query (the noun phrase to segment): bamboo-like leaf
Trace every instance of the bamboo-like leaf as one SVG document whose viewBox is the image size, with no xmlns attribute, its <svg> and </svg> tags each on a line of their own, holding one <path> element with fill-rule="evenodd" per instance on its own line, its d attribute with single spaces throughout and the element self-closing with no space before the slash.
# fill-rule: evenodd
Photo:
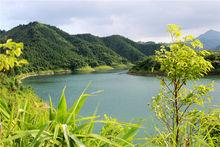
<svg viewBox="0 0 220 147">
<path fill-rule="evenodd" d="M 2 143 L 15 140 L 21 138 L 22 138 L 26 136 L 31 136 L 29 135 L 34 136 L 36 136 L 39 132 L 39 130 L 27 130 L 23 131 L 13 132 L 16 134 L 12 136 L 4 139 L 0 140 L 0 143 Z"/>
<path fill-rule="evenodd" d="M 60 100 L 58 104 L 58 107 L 56 117 L 56 121 L 61 123 L 65 123 L 65 118 L 67 114 L 67 107 L 65 93 L 65 88 L 67 87 L 64 87 L 64 88 L 61 95 Z"/>
<path fill-rule="evenodd" d="M 72 118 L 75 122 L 75 117 L 77 116 L 84 105 L 85 102 L 88 97 L 88 96 L 92 96 L 89 94 L 85 94 L 85 92 L 90 85 L 90 83 L 89 83 L 80 96 L 72 106 L 69 111 L 69 115 L 66 121 L 66 124 L 68 124 Z"/>
<path fill-rule="evenodd" d="M 115 147 L 120 147 L 122 146 L 112 141 L 107 138 L 97 134 L 89 134 L 83 135 L 79 134 L 79 136 L 77 133 L 77 136 L 87 138 L 92 138 L 97 139 L 106 143 Z"/>
<path fill-rule="evenodd" d="M 74 134 L 70 134 L 70 138 L 74 141 L 77 146 L 78 147 L 86 147 Z"/>
<path fill-rule="evenodd" d="M 59 132 L 60 125 L 58 124 L 56 124 L 53 135 L 53 139 L 56 140 L 58 136 Z"/>
<path fill-rule="evenodd" d="M 123 136 L 122 139 L 126 140 L 127 139 L 136 135 L 137 133 L 138 128 L 132 127 L 134 128 L 129 129 Z"/>
<path fill-rule="evenodd" d="M 63 124 L 62 126 L 64 134 L 65 142 L 66 140 L 67 147 L 70 147 L 69 137 L 68 133 L 68 129 L 66 124 Z"/>
<path fill-rule="evenodd" d="M 37 144 L 39 140 L 38 140 L 43 133 L 43 132 L 48 126 L 48 124 L 44 124 L 46 125 L 42 126 L 37 135 L 32 142 L 30 146 L 36 146 L 36 144 Z"/>
<path fill-rule="evenodd" d="M 25 123 L 24 125 L 26 114 L 26 108 L 27 110 L 28 101 L 26 99 L 25 105 L 23 109 L 22 122 L 23 122 L 22 125 L 23 129 L 25 126 L 24 127 Z"/>
<path fill-rule="evenodd" d="M 10 118 L 10 112 L 9 114 L 5 108 L 7 106 L 5 105 L 4 104 L 1 100 L 0 107 L 0 111 L 6 118 Z"/>
<path fill-rule="evenodd" d="M 70 109 L 69 114 L 70 114 L 67 119 L 66 123 L 68 124 L 73 117 L 73 119 L 74 121 L 76 116 L 77 116 L 84 105 L 85 102 L 89 95 L 90 96 L 92 95 L 88 94 L 84 94 L 80 96 L 78 100 L 74 103 L 73 107 Z"/>
<path fill-rule="evenodd" d="M 96 118 L 92 119 L 91 120 L 89 124 L 88 131 L 89 134 L 92 133 L 92 132 L 94 128 L 94 123 L 95 125 L 94 120 Z M 97 112 L 98 112 L 99 104 L 98 104 L 93 114 L 93 116 L 96 116 Z"/>
<path fill-rule="evenodd" d="M 51 96 L 50 99 L 50 103 L 49 116 L 49 120 L 54 120 L 55 115 L 53 111 L 53 104 Z"/>
</svg>

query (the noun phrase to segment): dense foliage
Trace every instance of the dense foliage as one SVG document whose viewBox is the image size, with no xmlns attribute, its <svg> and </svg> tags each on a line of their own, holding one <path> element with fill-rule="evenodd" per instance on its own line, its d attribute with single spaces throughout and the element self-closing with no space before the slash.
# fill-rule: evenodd
<svg viewBox="0 0 220 147">
<path fill-rule="evenodd" d="M 0 57 L 0 70 L 1 72 L 5 72 L 9 70 L 14 67 L 19 66 L 26 64 L 27 64 L 27 60 L 23 59 L 19 59 L 18 57 L 22 54 L 23 44 L 24 43 L 16 43 L 11 41 L 13 40 L 9 39 L 6 43 L 2 44 L 0 44 L 0 48 L 2 49 L 4 49 L 0 51 L 1 52 Z"/>
<path fill-rule="evenodd" d="M 214 52 L 210 52 L 212 53 L 210 54 L 205 57 L 208 61 L 210 61 L 212 65 L 214 68 L 214 70 L 212 70 L 212 74 L 219 74 L 220 72 L 220 52 L 218 51 Z"/>
<path fill-rule="evenodd" d="M 29 65 L 22 68 L 16 68 L 15 73 L 46 70 L 69 69 L 75 70 L 79 68 L 87 66 L 94 67 L 105 65 L 111 66 L 115 66 L 124 64 L 133 63 L 142 59 L 146 55 L 150 55 L 154 54 L 154 50 L 159 49 L 158 44 L 151 43 L 147 44 L 143 44 L 137 43 L 121 36 L 113 35 L 115 36 L 105 37 L 101 38 L 90 34 L 75 35 L 71 35 L 53 26 L 43 24 L 38 22 L 34 22 L 27 25 L 20 25 L 6 32 L 1 30 L 0 37 L 2 42 L 9 38 L 19 42 L 23 42 L 25 46 L 23 57 L 29 61 Z"/>
</svg>

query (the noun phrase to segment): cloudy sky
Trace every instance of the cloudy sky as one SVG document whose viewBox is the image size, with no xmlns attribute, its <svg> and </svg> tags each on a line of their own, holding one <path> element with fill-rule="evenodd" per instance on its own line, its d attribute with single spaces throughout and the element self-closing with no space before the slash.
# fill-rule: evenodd
<svg viewBox="0 0 220 147">
<path fill-rule="evenodd" d="M 20 24 L 26 24 L 32 21 L 37 21 L 48 24 L 54 25 L 71 34 L 88 33 L 100 36 L 105 36 L 115 34 L 120 34 L 136 41 L 148 41 L 152 40 L 158 42 L 169 41 L 166 31 L 166 25 L 170 23 L 175 23 L 181 25 L 184 31 L 196 35 L 203 33 L 208 30 L 212 29 L 220 31 L 220 0 L 132 0 L 65 0 L 0 0 L 0 29 L 8 30 Z"/>
</svg>

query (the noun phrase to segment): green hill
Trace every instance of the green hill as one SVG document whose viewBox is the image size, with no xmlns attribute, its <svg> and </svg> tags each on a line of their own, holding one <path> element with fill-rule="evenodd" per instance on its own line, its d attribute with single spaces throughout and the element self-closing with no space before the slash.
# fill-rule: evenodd
<svg viewBox="0 0 220 147">
<path fill-rule="evenodd" d="M 128 40 L 128 39 L 118 35 L 115 35 L 111 36 L 103 38 L 104 43 L 105 41 L 106 46 L 107 46 L 117 53 L 121 56 L 125 57 L 127 59 L 132 62 L 136 62 L 140 60 L 142 60 L 145 55 L 131 44 L 130 45 L 130 40 Z"/>
<path fill-rule="evenodd" d="M 160 44 L 144 44 L 138 43 L 121 36 L 117 35 L 106 37 L 100 37 L 89 34 L 71 35 L 53 26 L 48 25 L 37 22 L 33 22 L 26 25 L 20 25 L 8 31 L 0 31 L 0 40 L 4 41 L 9 38 L 11 38 L 17 42 L 23 42 L 25 46 L 23 57 L 29 61 L 29 65 L 19 69 L 20 73 L 26 71 L 26 72 L 46 70 L 65 69 L 70 69 L 75 70 L 82 67 L 87 66 L 94 67 L 104 65 L 112 66 L 131 63 L 134 63 L 143 59 L 147 55 L 152 55 L 156 49 L 159 49 Z"/>
</svg>

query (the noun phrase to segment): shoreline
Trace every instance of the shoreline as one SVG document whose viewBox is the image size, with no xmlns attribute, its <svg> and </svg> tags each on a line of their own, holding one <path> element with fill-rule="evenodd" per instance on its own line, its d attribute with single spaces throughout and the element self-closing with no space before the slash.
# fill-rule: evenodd
<svg viewBox="0 0 220 147">
<path fill-rule="evenodd" d="M 53 70 L 49 70 L 33 72 L 21 74 L 16 76 L 16 77 L 19 81 L 20 82 L 25 79 L 31 77 L 42 76 L 59 75 L 74 74 L 74 73 L 78 74 L 95 73 L 100 73 L 109 71 L 114 70 L 118 70 L 129 69 L 127 68 L 119 68 L 115 67 L 103 68 L 96 67 L 91 69 L 94 69 L 92 70 L 90 69 L 86 70 L 79 70 L 73 71 L 69 69 L 65 69 Z"/>
<path fill-rule="evenodd" d="M 127 74 L 137 76 L 156 76 L 154 77 L 159 76 L 164 76 L 164 73 L 160 72 L 143 72 L 145 71 L 141 72 L 133 72 L 128 70 Z"/>
<path fill-rule="evenodd" d="M 74 73 L 78 74 L 95 73 L 100 73 L 109 71 L 118 70 L 125 70 L 125 68 L 115 68 L 111 67 L 113 68 L 103 69 L 98 69 L 98 68 L 94 70 L 84 71 L 73 71 L 69 69 L 52 70 L 48 70 L 44 71 L 33 72 L 17 75 L 16 77 L 20 82 L 25 79 L 31 77 L 42 76 L 59 75 L 74 74 Z M 130 75 L 139 76 L 155 76 L 153 77 L 160 76 L 164 76 L 164 74 L 160 72 L 132 72 L 128 70 L 126 73 Z M 213 71 L 203 77 L 216 76 L 220 76 L 220 72 L 217 72 Z"/>
<path fill-rule="evenodd" d="M 161 72 L 143 72 L 145 71 L 141 72 L 133 72 L 128 70 L 127 74 L 138 76 L 156 76 L 154 77 L 159 76 L 165 76 L 165 74 Z M 210 76 L 211 77 L 216 76 L 220 76 L 220 72 L 218 71 L 211 71 L 213 72 L 209 72 L 206 76 L 205 74 L 204 77 L 209 77 Z"/>
<path fill-rule="evenodd" d="M 61 70 L 63 69 L 59 70 L 49 70 L 43 71 L 33 72 L 21 74 L 16 76 L 16 77 L 20 82 L 25 79 L 30 77 L 41 76 L 54 75 L 58 75 L 69 74 L 73 73 L 71 70 L 67 69 L 63 70 L 65 69 Z"/>
</svg>

